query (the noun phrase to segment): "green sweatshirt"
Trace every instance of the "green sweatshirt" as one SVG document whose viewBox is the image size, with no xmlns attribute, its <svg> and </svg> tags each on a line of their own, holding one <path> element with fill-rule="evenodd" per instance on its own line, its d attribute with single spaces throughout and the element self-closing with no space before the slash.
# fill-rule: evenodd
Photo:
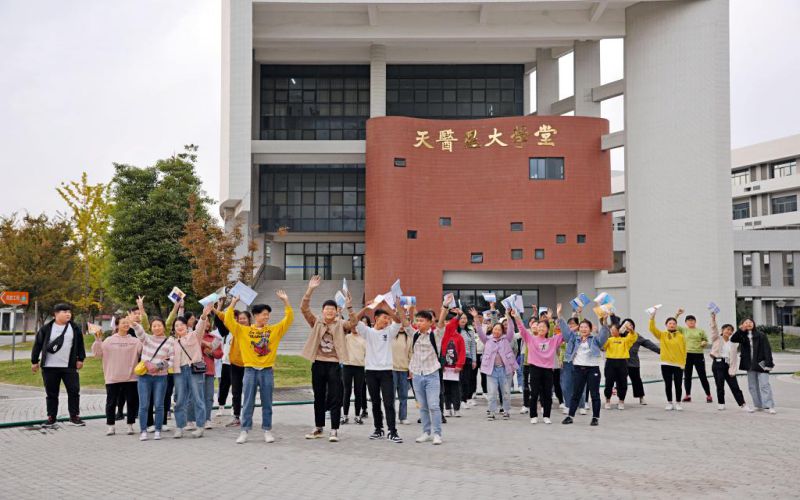
<svg viewBox="0 0 800 500">
<path fill-rule="evenodd" d="M 708 343 L 708 338 L 704 330 L 696 328 L 678 327 L 678 330 L 684 335 L 687 353 L 702 354 L 704 351 L 703 342 Z"/>
</svg>

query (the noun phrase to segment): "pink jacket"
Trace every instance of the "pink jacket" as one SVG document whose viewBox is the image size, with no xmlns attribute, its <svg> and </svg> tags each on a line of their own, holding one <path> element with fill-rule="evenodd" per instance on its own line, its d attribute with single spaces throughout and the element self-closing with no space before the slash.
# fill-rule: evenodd
<svg viewBox="0 0 800 500">
<path fill-rule="evenodd" d="M 134 372 L 134 368 L 138 363 L 142 348 L 142 342 L 137 338 L 126 335 L 122 336 L 115 334 L 108 337 L 103 341 L 95 340 L 90 349 L 94 356 L 102 359 L 104 378 L 106 384 L 112 384 L 126 382 L 135 382 L 138 378 Z"/>
<path fill-rule="evenodd" d="M 507 333 L 496 340 L 492 337 L 487 336 L 480 321 L 475 321 L 475 327 L 481 340 L 484 344 L 484 351 L 482 357 L 481 372 L 490 376 L 494 368 L 496 356 L 500 356 L 506 371 L 506 375 L 511 375 L 518 367 L 517 361 L 511 345 L 514 337 L 514 328 L 510 321 L 508 322 Z"/>
<path fill-rule="evenodd" d="M 528 353 L 528 364 L 542 368 L 553 369 L 555 364 L 556 353 L 563 340 L 563 336 L 560 334 L 550 337 L 546 337 L 542 338 L 534 335 L 526 329 L 522 322 L 517 318 L 517 325 L 521 335 L 526 344 Z"/>
<path fill-rule="evenodd" d="M 174 341 L 173 372 L 176 374 L 181 372 L 181 366 L 188 365 L 203 360 L 203 355 L 199 339 L 198 332 L 204 331 L 205 327 L 205 322 L 201 319 L 196 325 L 195 331 L 191 331 L 185 336 L 181 338 L 175 337 Z"/>
</svg>

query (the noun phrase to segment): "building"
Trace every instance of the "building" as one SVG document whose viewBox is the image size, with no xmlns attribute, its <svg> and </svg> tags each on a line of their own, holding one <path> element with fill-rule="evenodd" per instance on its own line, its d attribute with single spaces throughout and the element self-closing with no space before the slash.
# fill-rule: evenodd
<svg viewBox="0 0 800 500">
<path fill-rule="evenodd" d="M 800 308 L 800 268 L 794 263 L 800 263 L 800 213 L 797 208 L 800 194 L 800 176 L 797 171 L 797 162 L 800 157 L 800 134 L 733 150 L 731 175 L 733 195 L 734 254 L 736 290 L 740 310 L 749 312 L 757 323 L 795 325 L 797 312 Z"/>
<path fill-rule="evenodd" d="M 566 302 L 578 293 L 610 292 L 620 313 L 643 319 L 644 309 L 656 303 L 702 312 L 712 299 L 730 316 L 735 306 L 729 175 L 730 160 L 728 2 L 724 0 L 643 2 L 627 1 L 356 1 L 352 2 L 227 0 L 223 1 L 221 211 L 228 227 L 242 222 L 261 249 L 257 290 L 268 299 L 276 288 L 285 288 L 296 303 L 310 274 L 322 274 L 326 281 L 315 300 L 332 295 L 346 277 L 357 298 L 369 300 L 399 277 L 406 292 L 432 308 L 444 292 L 455 291 L 463 302 L 481 304 L 480 291 L 523 294 L 527 305 Z M 624 38 L 624 78 L 601 82 L 600 41 Z M 601 115 L 601 102 L 622 96 L 625 101 L 625 130 L 610 132 Z M 625 192 L 612 193 L 609 155 L 612 149 L 625 147 Z M 572 56 L 573 96 L 559 96 L 559 58 Z M 612 218 L 623 210 L 626 231 L 613 231 Z M 691 227 L 691 246 L 684 242 Z"/>
</svg>

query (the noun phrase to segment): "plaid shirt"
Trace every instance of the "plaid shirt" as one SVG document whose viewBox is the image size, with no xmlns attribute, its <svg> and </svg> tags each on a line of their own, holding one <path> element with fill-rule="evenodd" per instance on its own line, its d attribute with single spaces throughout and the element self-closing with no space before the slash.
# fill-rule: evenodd
<svg viewBox="0 0 800 500">
<path fill-rule="evenodd" d="M 409 370 L 412 374 L 419 375 L 428 375 L 437 372 L 440 368 L 440 363 L 434 347 L 430 341 L 430 332 L 426 333 L 419 333 L 416 343 L 413 346 L 413 353 L 409 365 Z"/>
</svg>

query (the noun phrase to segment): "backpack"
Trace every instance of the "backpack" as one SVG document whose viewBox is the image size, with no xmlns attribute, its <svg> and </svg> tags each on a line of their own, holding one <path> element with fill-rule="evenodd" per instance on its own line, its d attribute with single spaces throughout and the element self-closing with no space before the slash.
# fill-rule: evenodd
<svg viewBox="0 0 800 500">
<path fill-rule="evenodd" d="M 436 342 L 435 335 L 433 331 L 429 332 L 429 337 L 430 341 L 438 360 L 439 360 L 441 366 L 444 366 L 443 360 L 439 353 Z M 413 337 L 412 346 L 412 350 L 420 335 L 420 332 L 415 332 Z"/>
</svg>

